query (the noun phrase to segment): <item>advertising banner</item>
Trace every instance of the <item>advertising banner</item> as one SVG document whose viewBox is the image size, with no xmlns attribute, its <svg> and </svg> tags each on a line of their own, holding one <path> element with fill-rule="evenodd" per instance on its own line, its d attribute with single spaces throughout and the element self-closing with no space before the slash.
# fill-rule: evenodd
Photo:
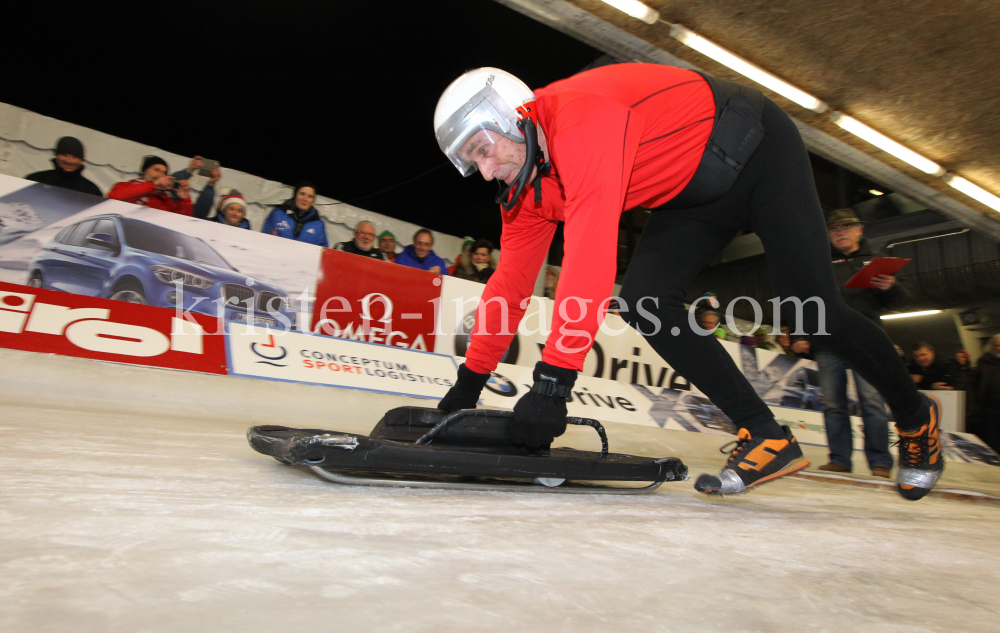
<svg viewBox="0 0 1000 633">
<path fill-rule="evenodd" d="M 218 328 L 217 319 L 198 314 L 179 314 L 174 311 L 123 302 L 26 287 L 0 282 L 0 347 L 35 352 L 50 353 L 123 363 L 220 374 L 226 374 L 224 337 L 209 335 Z"/>
<path fill-rule="evenodd" d="M 273 330 L 229 322 L 226 340 L 231 375 L 342 387 L 423 398 L 440 399 L 454 383 L 458 365 L 452 357 L 389 346 L 327 336 Z"/>
<path fill-rule="evenodd" d="M 310 331 L 324 335 L 422 351 L 434 351 L 436 310 L 441 292 L 441 275 L 330 249 L 324 249 L 321 259 Z"/>
</svg>

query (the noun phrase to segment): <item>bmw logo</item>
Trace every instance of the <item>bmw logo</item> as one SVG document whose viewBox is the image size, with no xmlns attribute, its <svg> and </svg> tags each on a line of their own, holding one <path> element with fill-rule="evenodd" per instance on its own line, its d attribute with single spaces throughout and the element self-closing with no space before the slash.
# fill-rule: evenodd
<svg viewBox="0 0 1000 633">
<path fill-rule="evenodd" d="M 494 371 L 485 386 L 491 392 L 504 397 L 513 397 L 517 395 L 517 388 L 515 384 L 507 378 L 495 372 Z"/>
</svg>

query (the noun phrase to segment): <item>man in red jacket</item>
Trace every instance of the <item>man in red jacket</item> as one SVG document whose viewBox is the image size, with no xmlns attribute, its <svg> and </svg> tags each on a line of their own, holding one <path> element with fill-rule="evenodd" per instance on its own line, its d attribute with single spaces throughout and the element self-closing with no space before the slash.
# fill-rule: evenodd
<svg viewBox="0 0 1000 633">
<path fill-rule="evenodd" d="M 532 450 L 544 449 L 565 430 L 566 400 L 606 311 L 615 279 L 619 214 L 639 206 L 651 211 L 623 284 L 618 311 L 674 369 L 706 394 L 739 428 L 737 444 L 719 475 L 701 474 L 694 487 L 705 494 L 736 494 L 809 465 L 788 427 L 780 426 L 722 345 L 707 330 L 691 327 L 683 299 L 695 275 L 742 230 L 754 230 L 763 242 L 774 284 L 782 299 L 801 298 L 796 308 L 800 333 L 834 351 L 880 391 L 894 411 L 901 439 L 897 490 L 908 499 L 920 499 L 934 486 L 942 469 L 936 405 L 917 392 L 884 332 L 841 300 L 828 257 L 827 232 L 805 147 L 791 118 L 756 90 L 684 69 L 648 64 L 621 64 L 592 69 L 533 92 L 511 74 L 491 67 L 470 71 L 451 84 L 438 102 L 434 124 L 440 148 L 462 174 L 500 180 L 506 186 L 496 198 L 503 212 L 502 259 L 483 293 L 470 346 L 455 385 L 438 406 L 446 410 L 472 408 L 513 335 L 504 333 L 503 322 L 519 323 L 558 222 L 564 221 L 565 251 L 552 328 L 530 391 L 515 404 L 511 440 Z"/>
<path fill-rule="evenodd" d="M 163 159 L 152 155 L 145 158 L 140 172 L 141 177 L 132 181 L 116 183 L 108 194 L 107 198 L 120 200 L 147 207 L 193 217 L 193 209 L 190 197 L 190 189 L 187 181 L 174 179 L 168 175 L 168 167 Z"/>
</svg>

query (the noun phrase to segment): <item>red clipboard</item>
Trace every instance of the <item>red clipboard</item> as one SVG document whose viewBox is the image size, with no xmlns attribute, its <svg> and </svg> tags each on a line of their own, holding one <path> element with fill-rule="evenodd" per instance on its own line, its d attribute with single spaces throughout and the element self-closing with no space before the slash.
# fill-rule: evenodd
<svg viewBox="0 0 1000 633">
<path fill-rule="evenodd" d="M 844 288 L 855 288 L 874 289 L 875 287 L 872 283 L 873 278 L 880 275 L 893 275 L 911 261 L 907 258 L 885 257 L 875 257 L 847 281 Z"/>
</svg>

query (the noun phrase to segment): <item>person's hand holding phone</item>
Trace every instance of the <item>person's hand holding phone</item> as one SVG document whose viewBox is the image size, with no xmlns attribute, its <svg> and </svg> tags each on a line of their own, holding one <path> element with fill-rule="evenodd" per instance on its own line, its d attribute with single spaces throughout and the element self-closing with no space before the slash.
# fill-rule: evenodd
<svg viewBox="0 0 1000 633">
<path fill-rule="evenodd" d="M 202 169 L 204 167 L 203 158 L 200 156 L 196 156 L 191 159 L 187 170 L 192 176 L 197 174 L 198 170 Z"/>
</svg>

